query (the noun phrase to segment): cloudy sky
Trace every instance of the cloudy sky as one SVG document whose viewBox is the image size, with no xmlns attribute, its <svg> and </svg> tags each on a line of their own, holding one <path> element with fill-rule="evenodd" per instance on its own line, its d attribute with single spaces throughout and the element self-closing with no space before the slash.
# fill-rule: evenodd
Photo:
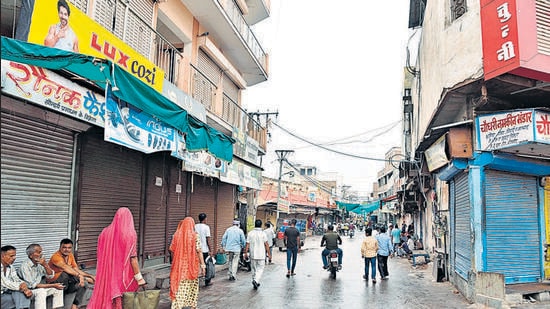
<svg viewBox="0 0 550 309">
<path fill-rule="evenodd" d="M 271 17 L 252 28 L 270 57 L 269 81 L 251 87 L 246 91 L 243 102 L 248 111 L 273 112 L 278 111 L 278 117 L 271 119 L 278 124 L 270 127 L 271 138 L 263 164 L 266 176 L 277 177 L 279 164 L 276 160 L 275 149 L 292 149 L 296 151 L 288 159 L 291 163 L 316 166 L 321 173 L 338 173 L 343 184 L 353 186 L 350 190 L 365 194 L 370 193 L 378 171 L 384 166 L 383 156 L 392 146 L 401 146 L 401 135 L 403 72 L 407 43 L 411 35 L 408 29 L 408 0 L 385 1 L 343 0 L 338 1 L 312 0 L 271 0 Z M 324 148 L 315 147 L 310 144 L 322 144 Z"/>
</svg>

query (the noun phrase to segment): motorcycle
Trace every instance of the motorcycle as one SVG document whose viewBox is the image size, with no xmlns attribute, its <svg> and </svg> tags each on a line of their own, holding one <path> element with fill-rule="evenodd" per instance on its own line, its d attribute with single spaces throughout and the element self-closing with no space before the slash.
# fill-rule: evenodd
<svg viewBox="0 0 550 309">
<path fill-rule="evenodd" d="M 327 270 L 330 272 L 330 278 L 335 279 L 336 279 L 336 271 L 337 273 L 340 269 L 340 266 L 338 262 L 338 252 L 335 250 L 330 250 L 330 251 L 327 257 L 328 258 L 329 266 Z"/>
<path fill-rule="evenodd" d="M 245 259 L 243 252 L 244 254 L 243 250 L 241 250 L 239 260 L 239 268 L 242 268 L 248 272 L 252 271 L 250 258 L 247 254 L 247 256 Z"/>
<path fill-rule="evenodd" d="M 354 230 L 349 230 L 349 235 L 350 239 L 353 238 L 354 234 Z"/>
</svg>

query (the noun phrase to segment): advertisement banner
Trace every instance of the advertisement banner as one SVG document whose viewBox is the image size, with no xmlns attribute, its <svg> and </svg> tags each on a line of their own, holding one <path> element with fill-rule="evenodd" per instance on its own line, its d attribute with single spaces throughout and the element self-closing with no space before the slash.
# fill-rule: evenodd
<svg viewBox="0 0 550 309">
<path fill-rule="evenodd" d="M 23 8 L 21 12 L 32 12 L 28 34 L 28 42 L 80 53 L 104 59 L 108 59 L 145 83 L 160 93 L 163 91 L 164 71 L 125 43 L 109 31 L 103 27 L 73 5 L 65 0 L 39 0 L 34 1 L 23 1 L 23 6 L 35 5 L 31 8 Z M 29 17 L 22 16 L 21 20 Z"/>
<path fill-rule="evenodd" d="M 261 185 L 262 173 L 260 169 L 250 166 L 243 162 L 239 160 L 234 158 L 230 165 L 229 163 L 226 169 L 220 172 L 220 178 L 223 182 L 230 183 L 247 187 L 255 189 L 261 189 Z"/>
<path fill-rule="evenodd" d="M 198 173 L 202 175 L 211 177 L 220 178 L 220 173 L 224 173 L 227 166 L 227 162 L 216 158 L 212 155 L 205 151 L 191 152 L 186 151 L 183 155 L 182 160 L 182 170 L 192 172 Z"/>
<path fill-rule="evenodd" d="M 278 208 L 279 212 L 290 213 L 290 202 L 286 200 L 282 199 L 279 199 L 278 202 Z"/>
<path fill-rule="evenodd" d="M 49 70 L 35 66 L 3 60 L 1 61 L 2 75 L 2 92 L 18 97 L 55 111 L 104 128 L 105 114 L 105 97 L 79 85 Z"/>
<path fill-rule="evenodd" d="M 121 108 L 116 99 L 112 94 L 111 87 L 106 87 L 106 108 L 107 120 L 105 124 L 104 140 L 118 144 L 145 153 L 150 153 L 162 151 L 172 151 L 176 150 L 175 139 L 175 129 L 165 124 L 149 115 L 139 111 L 130 105 Z"/>
</svg>

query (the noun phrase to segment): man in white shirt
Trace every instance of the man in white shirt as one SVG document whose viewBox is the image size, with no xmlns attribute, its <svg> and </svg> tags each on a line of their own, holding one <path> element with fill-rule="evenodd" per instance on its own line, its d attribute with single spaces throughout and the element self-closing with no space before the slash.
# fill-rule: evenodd
<svg viewBox="0 0 550 309">
<path fill-rule="evenodd" d="M 195 229 L 199 236 L 201 244 L 203 257 L 206 262 L 207 257 L 210 256 L 214 259 L 214 252 L 210 249 L 211 237 L 210 227 L 206 223 L 207 219 L 207 215 L 205 213 L 201 213 L 198 217 L 199 221 L 200 222 L 195 225 Z M 205 286 L 211 285 L 210 279 L 205 279 Z"/>
<path fill-rule="evenodd" d="M 268 239 L 265 234 L 261 229 L 262 225 L 262 221 L 258 219 L 255 222 L 255 228 L 248 233 L 244 254 L 248 255 L 248 252 L 250 252 L 250 256 L 252 269 L 253 273 L 252 278 L 252 284 L 255 290 L 260 286 L 260 281 L 264 270 L 266 253 L 266 251 L 270 261 L 271 259 L 271 255 L 269 251 Z"/>
<path fill-rule="evenodd" d="M 61 308 L 64 306 L 63 295 L 64 286 L 60 283 L 46 283 L 44 279 L 52 279 L 55 273 L 49 266 L 42 254 L 42 247 L 38 244 L 32 244 L 27 247 L 26 251 L 28 259 L 22 263 L 18 272 L 20 278 L 24 280 L 33 293 L 34 303 L 34 309 L 46 309 L 46 298 L 53 294 L 52 305 L 53 308 Z"/>
<path fill-rule="evenodd" d="M 275 233 L 273 229 L 273 228 L 269 222 L 266 222 L 265 225 L 266 228 L 263 232 L 265 233 L 269 247 L 269 255 L 271 256 L 269 259 L 269 264 L 272 264 L 272 258 L 271 260 L 272 254 L 272 249 L 274 245 Z"/>
</svg>

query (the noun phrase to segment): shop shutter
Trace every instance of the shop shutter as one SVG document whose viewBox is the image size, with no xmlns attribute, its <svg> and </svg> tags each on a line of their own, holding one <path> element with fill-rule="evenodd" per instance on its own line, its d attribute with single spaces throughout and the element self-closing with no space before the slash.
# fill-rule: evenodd
<svg viewBox="0 0 550 309">
<path fill-rule="evenodd" d="M 171 243 L 172 237 L 177 229 L 179 222 L 186 217 L 187 193 L 187 175 L 189 174 L 181 169 L 181 161 L 174 160 L 170 170 L 170 191 L 168 197 L 168 213 L 169 211 L 168 220 L 168 248 Z M 176 185 L 181 185 L 181 193 L 176 193 Z"/>
<path fill-rule="evenodd" d="M 235 192 L 236 186 L 232 184 L 220 182 L 218 193 L 218 205 L 216 215 L 216 230 L 211 232 L 216 235 L 217 243 L 216 242 L 217 248 L 221 248 L 221 240 L 226 229 L 232 225 L 233 218 L 236 216 L 235 211 L 236 200 L 235 199 Z"/>
<path fill-rule="evenodd" d="M 489 170 L 486 172 L 485 199 L 486 253 L 487 271 L 504 274 L 506 284 L 536 282 L 542 278 L 541 270 L 542 266 L 541 253 L 541 237 L 539 229 L 538 201 L 537 190 L 537 178 L 529 176 Z"/>
<path fill-rule="evenodd" d="M 19 257 L 16 261 L 16 267 L 24 260 L 26 247 L 31 243 L 35 242 L 41 244 L 45 256 L 50 257 L 59 247 L 59 243 L 61 239 L 68 237 L 70 225 L 71 187 L 74 141 L 73 132 L 57 125 L 33 120 L 9 113 L 2 110 L 1 116 L 1 245 L 12 245 L 17 248 Z"/>
<path fill-rule="evenodd" d="M 151 259 L 155 257 L 164 255 L 166 239 L 165 238 L 165 230 L 167 211 L 167 196 L 169 188 L 169 183 L 167 176 L 169 172 L 165 162 L 166 158 L 164 153 L 151 154 L 147 159 L 147 173 L 145 178 L 146 192 L 145 210 L 144 231 L 144 253 L 145 259 Z M 163 182 L 159 187 L 156 183 L 157 177 Z"/>
<path fill-rule="evenodd" d="M 195 174 L 191 174 L 191 182 L 190 211 L 189 215 L 194 219 L 195 223 L 198 223 L 198 215 L 203 212 L 207 215 L 208 224 L 211 230 L 211 234 L 213 235 L 216 217 L 215 213 L 216 201 L 216 193 L 217 179 L 210 177 L 205 177 Z"/>
<path fill-rule="evenodd" d="M 79 242 L 78 261 L 89 266 L 95 266 L 97 245 L 97 239 L 102 229 L 110 224 L 117 209 L 121 207 L 128 207 L 133 214 L 135 227 L 139 238 L 139 232 L 142 178 L 142 153 L 111 143 L 103 141 L 103 129 L 98 129 L 91 133 L 87 133 L 83 142 L 81 157 L 80 174 L 80 191 L 78 224 Z"/>
<path fill-rule="evenodd" d="M 453 214 L 454 218 L 453 223 L 454 221 L 454 253 L 451 258 L 454 260 L 455 270 L 462 278 L 466 279 L 471 268 L 472 262 L 472 235 L 470 223 L 471 217 L 470 196 L 468 184 L 468 173 L 464 172 L 455 177 L 451 182 L 451 208 L 454 208 Z"/>
</svg>

